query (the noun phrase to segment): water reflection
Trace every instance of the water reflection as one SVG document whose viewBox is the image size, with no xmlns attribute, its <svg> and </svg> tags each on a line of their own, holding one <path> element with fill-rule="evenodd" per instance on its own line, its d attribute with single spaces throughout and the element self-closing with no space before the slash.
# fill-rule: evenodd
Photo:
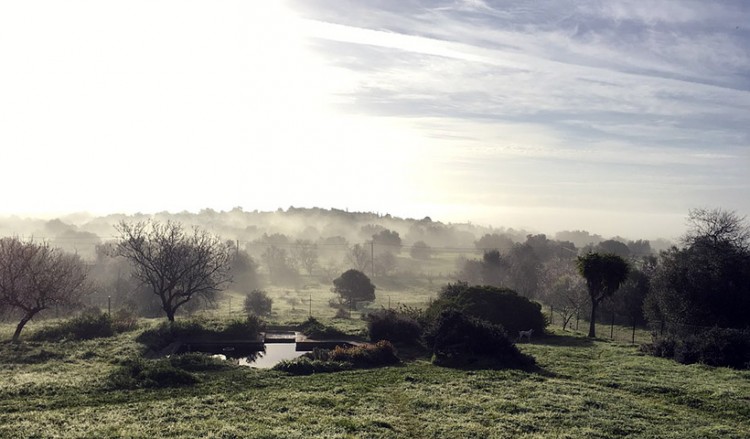
<svg viewBox="0 0 750 439">
<path fill-rule="evenodd" d="M 270 368 L 282 360 L 290 360 L 298 357 L 304 354 L 304 351 L 296 351 L 296 343 L 265 343 L 262 350 L 258 350 L 258 345 L 250 346 L 225 346 L 206 344 L 191 343 L 183 346 L 177 353 L 196 352 L 200 352 L 208 354 L 215 358 L 220 359 L 244 366 L 259 368 Z"/>
<path fill-rule="evenodd" d="M 297 351 L 295 343 L 266 343 L 264 351 L 255 352 L 254 355 L 244 357 L 239 359 L 239 365 L 244 366 L 248 366 L 258 368 L 271 368 L 279 362 L 284 360 L 288 360 L 296 358 L 306 353 L 302 351 Z"/>
</svg>

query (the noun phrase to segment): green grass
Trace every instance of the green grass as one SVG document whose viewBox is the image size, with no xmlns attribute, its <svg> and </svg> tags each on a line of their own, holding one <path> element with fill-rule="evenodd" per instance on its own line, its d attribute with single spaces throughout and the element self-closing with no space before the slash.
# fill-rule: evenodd
<svg viewBox="0 0 750 439">
<path fill-rule="evenodd" d="M 538 372 L 476 370 L 456 370 L 437 367 L 422 359 L 399 366 L 307 376 L 291 376 L 275 371 L 233 367 L 226 370 L 196 373 L 201 381 L 192 387 L 164 389 L 107 390 L 107 376 L 118 367 L 116 361 L 136 354 L 140 347 L 134 340 L 139 331 L 110 338 L 76 342 L 0 344 L 0 437 L 137 437 L 286 438 L 320 437 L 333 438 L 674 438 L 750 438 L 750 372 L 694 365 L 688 366 L 639 354 L 638 347 L 564 333 L 520 345 L 521 350 L 535 356 L 541 368 Z M 0 325 L 0 335 L 10 335 L 11 325 Z"/>
</svg>

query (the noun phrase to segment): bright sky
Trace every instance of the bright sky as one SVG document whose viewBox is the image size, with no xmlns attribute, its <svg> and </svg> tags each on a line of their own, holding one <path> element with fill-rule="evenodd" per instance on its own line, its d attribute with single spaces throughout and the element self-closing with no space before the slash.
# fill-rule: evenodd
<svg viewBox="0 0 750 439">
<path fill-rule="evenodd" d="M 217 209 L 274 210 L 279 207 L 334 207 L 420 218 L 527 228 L 549 233 L 570 228 L 635 238 L 680 236 L 689 207 L 720 207 L 750 214 L 750 4 L 744 1 L 541 1 L 425 0 L 153 1 L 28 1 L 0 2 L 0 146 L 2 161 L 0 214 L 51 215 L 87 210 L 96 214 Z"/>
</svg>

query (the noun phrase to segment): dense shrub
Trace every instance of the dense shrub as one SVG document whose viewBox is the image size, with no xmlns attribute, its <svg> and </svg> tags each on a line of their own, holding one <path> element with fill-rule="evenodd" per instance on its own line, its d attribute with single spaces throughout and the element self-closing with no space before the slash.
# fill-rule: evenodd
<svg viewBox="0 0 750 439">
<path fill-rule="evenodd" d="M 98 338 L 111 337 L 117 333 L 129 331 L 134 329 L 138 326 L 135 318 L 123 313 L 117 312 L 113 318 L 109 314 L 103 313 L 97 308 L 92 308 L 83 312 L 80 316 L 40 329 L 31 335 L 30 340 L 39 341 L 59 341 L 64 339 L 73 340 L 84 340 Z"/>
<path fill-rule="evenodd" d="M 335 338 L 345 336 L 343 332 L 334 327 L 325 325 L 313 317 L 310 317 L 298 327 L 299 331 L 309 338 L 318 339 Z"/>
<path fill-rule="evenodd" d="M 247 314 L 250 315 L 254 314 L 260 316 L 267 316 L 271 314 L 272 310 L 273 301 L 265 291 L 256 289 L 248 293 L 244 302 L 244 307 Z"/>
<path fill-rule="evenodd" d="M 264 323 L 257 315 L 249 314 L 245 320 L 234 320 L 230 322 L 222 329 L 216 332 L 216 335 L 223 338 L 233 338 L 238 339 L 255 338 L 264 328 Z"/>
<path fill-rule="evenodd" d="M 532 329 L 539 334 L 544 333 L 547 322 L 541 310 L 541 305 L 526 298 L 509 289 L 490 286 L 469 286 L 465 283 L 448 284 L 441 292 L 440 298 L 431 304 L 426 313 L 433 322 L 445 309 L 457 309 L 470 316 L 503 326 L 510 333 L 515 335 L 518 331 Z"/>
<path fill-rule="evenodd" d="M 730 367 L 740 369 L 750 369 L 750 330 L 725 329 L 721 328 L 713 328 L 697 334 L 669 334 L 658 338 L 651 344 L 642 346 L 642 350 L 656 356 L 670 358 L 684 364 L 700 363 L 712 366 Z"/>
<path fill-rule="evenodd" d="M 396 310 L 386 309 L 383 309 L 370 313 L 366 317 L 368 331 L 371 341 L 388 340 L 392 342 L 413 343 L 417 342 L 420 338 L 422 333 L 422 328 L 418 322 L 413 318 Z"/>
<path fill-rule="evenodd" d="M 382 340 L 374 344 L 366 344 L 349 347 L 342 347 L 338 346 L 331 350 L 329 356 L 329 361 L 350 363 L 359 368 L 375 367 L 396 364 L 400 362 L 393 346 L 389 341 Z"/>
<path fill-rule="evenodd" d="M 534 366 L 535 362 L 534 358 L 520 352 L 501 326 L 468 316 L 458 310 L 448 309 L 441 313 L 426 336 L 427 341 L 433 353 L 433 360 L 435 364 L 453 367 L 473 366 L 478 367 L 507 368 L 518 368 L 525 369 Z"/>
<path fill-rule="evenodd" d="M 263 329 L 263 322 L 256 316 L 252 315 L 244 320 L 235 320 L 223 325 L 211 325 L 194 321 L 187 321 L 163 322 L 155 328 L 143 332 L 135 340 L 153 350 L 160 350 L 174 342 L 183 340 L 220 341 L 256 338 Z"/>
<path fill-rule="evenodd" d="M 141 358 L 135 358 L 124 361 L 122 365 L 109 376 L 108 380 L 110 387 L 118 389 L 153 388 L 173 387 L 191 385 L 198 382 L 198 378 L 190 372 L 174 366 L 169 359 L 149 360 L 145 360 Z"/>
<path fill-rule="evenodd" d="M 393 345 L 387 341 L 381 341 L 375 344 L 370 344 L 347 347 L 337 347 L 332 350 L 317 349 L 296 359 L 284 361 L 276 364 L 272 369 L 284 371 L 296 375 L 308 375 L 314 373 L 332 372 L 357 368 L 371 368 L 397 364 L 401 361 L 397 356 Z"/>
<path fill-rule="evenodd" d="M 136 339 L 137 342 L 144 344 L 148 349 L 159 350 L 180 339 L 191 339 L 199 336 L 206 332 L 201 324 L 195 321 L 184 321 L 178 320 L 174 322 L 162 322 L 156 327 L 142 332 Z"/>
</svg>

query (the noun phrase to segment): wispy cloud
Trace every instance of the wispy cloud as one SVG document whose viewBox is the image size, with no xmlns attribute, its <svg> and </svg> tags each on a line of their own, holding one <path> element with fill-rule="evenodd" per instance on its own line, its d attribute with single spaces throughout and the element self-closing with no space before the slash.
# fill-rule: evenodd
<svg viewBox="0 0 750 439">
<path fill-rule="evenodd" d="M 606 186 L 607 191 L 589 190 L 579 203 L 602 202 L 611 207 L 627 197 L 660 209 L 684 209 L 701 203 L 722 200 L 731 207 L 750 212 L 747 196 L 750 180 L 745 171 L 750 162 L 750 31 L 750 9 L 742 2 L 665 1 L 654 4 L 637 1 L 564 1 L 519 2 L 479 1 L 338 2 L 320 1 L 295 2 L 304 12 L 312 47 L 331 64 L 351 72 L 357 85 L 342 94 L 348 96 L 345 111 L 410 118 L 417 130 L 443 141 L 434 143 L 433 154 L 446 158 L 438 168 L 446 174 L 459 159 L 464 173 L 491 174 L 493 167 L 514 176 L 514 183 L 528 186 L 528 194 L 559 193 L 555 185 L 564 180 L 570 184 Z M 516 173 L 503 165 L 513 156 L 551 172 Z M 573 201 L 541 197 L 556 207 Z M 457 197 L 468 197 L 477 188 L 466 189 Z M 584 174 L 575 164 L 587 164 Z M 591 166 L 602 168 L 591 173 Z"/>
</svg>

